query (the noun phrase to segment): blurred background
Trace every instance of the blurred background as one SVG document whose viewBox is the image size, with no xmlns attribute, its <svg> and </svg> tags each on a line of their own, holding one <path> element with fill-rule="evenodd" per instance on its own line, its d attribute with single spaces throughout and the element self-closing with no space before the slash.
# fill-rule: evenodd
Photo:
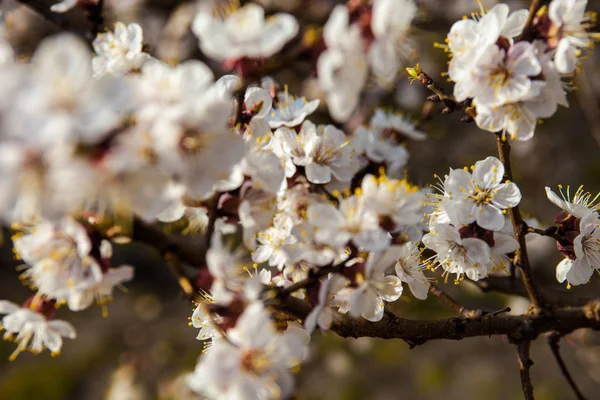
<svg viewBox="0 0 600 400">
<path fill-rule="evenodd" d="M 195 340 L 196 330 L 187 325 L 193 306 L 180 295 L 177 282 L 153 249 L 133 244 L 117 250 L 118 261 L 136 266 L 136 279 L 127 285 L 128 293 L 117 293 L 105 319 L 97 306 L 76 314 L 60 309 L 58 317 L 71 321 L 78 331 L 78 339 L 66 342 L 60 356 L 22 354 L 12 363 L 7 360 L 15 344 L 0 341 L 0 400 L 110 399 L 115 400 L 170 399 L 197 399 L 182 382 L 186 373 L 192 370 L 203 345 Z M 515 347 L 502 338 L 476 338 L 457 342 L 437 341 L 410 350 L 404 342 L 369 339 L 341 339 L 334 334 L 314 334 L 311 357 L 297 376 L 297 399 L 502 399 L 522 399 Z M 514 178 L 524 195 L 521 207 L 544 227 L 550 224 L 558 209 L 546 200 L 544 186 L 584 184 L 589 191 L 600 192 L 600 57 L 591 55 L 573 85 L 579 89 L 569 95 L 571 105 L 540 125 L 533 140 L 513 145 Z M 446 174 L 449 167 L 458 168 L 496 153 L 494 136 L 460 120 L 458 113 L 448 116 L 437 115 L 423 127 L 430 140 L 408 144 L 412 156 L 406 173 L 415 184 L 426 185 L 433 182 L 433 173 Z M 159 0 L 106 0 L 107 27 L 116 21 L 141 23 L 146 43 L 151 54 L 168 61 L 202 57 L 188 28 L 200 2 Z M 432 45 L 442 41 L 453 22 L 479 8 L 475 0 L 420 0 L 421 10 L 413 36 L 418 54 L 411 65 L 418 61 L 432 77 L 439 77 L 447 62 L 446 54 Z M 579 330 L 561 341 L 563 356 L 581 390 L 592 400 L 600 390 L 600 334 Z M 558 400 L 574 398 L 551 354 L 545 336 L 532 345 L 532 376 L 537 400 Z M 537 280 L 558 296 L 586 297 L 600 294 L 598 277 L 586 286 L 568 289 L 556 282 L 553 271 L 560 257 L 550 239 L 532 238 L 530 254 Z M 5 33 L 23 59 L 27 59 L 42 38 L 59 30 L 24 6 L 8 14 Z M 523 299 L 496 294 L 484 294 L 466 281 L 458 286 L 450 283 L 442 287 L 466 305 L 491 311 L 510 305 L 515 313 L 522 313 L 529 304 Z M 387 94 L 372 88 L 365 101 L 376 99 L 386 106 L 402 110 L 418 119 L 427 93 L 419 84 L 410 85 L 405 77 Z M 336 0 L 257 0 L 270 11 L 291 11 L 305 25 L 323 26 Z M 21 302 L 31 293 L 19 284 L 9 241 L 0 250 L 0 298 Z M 290 92 L 313 98 L 320 96 L 309 63 L 278 72 L 276 80 L 290 85 Z M 435 318 L 453 315 L 433 298 L 417 303 L 408 295 L 392 306 L 396 314 L 411 318 Z M 600 0 L 589 0 L 588 10 L 600 11 Z M 528 6 L 526 1 L 506 1 L 514 9 Z M 326 108 L 321 108 L 313 119 L 327 121 Z M 452 88 L 440 76 L 439 80 L 450 93 Z M 483 0 L 487 8 L 497 1 Z"/>
</svg>

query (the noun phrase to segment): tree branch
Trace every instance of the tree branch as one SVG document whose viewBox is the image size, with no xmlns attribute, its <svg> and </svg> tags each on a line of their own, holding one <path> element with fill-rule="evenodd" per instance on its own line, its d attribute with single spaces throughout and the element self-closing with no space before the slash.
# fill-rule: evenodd
<svg viewBox="0 0 600 400">
<path fill-rule="evenodd" d="M 54 0 L 17 0 L 35 11 L 48 21 L 54 24 L 63 30 L 68 31 L 83 37 L 90 42 L 96 37 L 91 35 L 93 31 L 93 24 L 85 14 L 87 13 L 83 8 L 77 7 L 67 13 L 56 13 L 51 11 L 49 8 L 57 2 Z"/>
<path fill-rule="evenodd" d="M 531 360 L 529 355 L 530 351 L 530 340 L 522 340 L 517 343 L 517 351 L 520 373 L 521 380 L 523 393 L 526 400 L 534 400 L 533 390 L 533 386 L 531 380 L 530 373 L 530 369 L 533 364 Z"/>
<path fill-rule="evenodd" d="M 535 284 L 531 270 L 530 262 L 528 257 L 526 240 L 527 226 L 524 222 L 519 209 L 518 205 L 508 210 L 513 228 L 514 234 L 519 244 L 520 248 L 516 253 L 514 263 L 520 269 L 524 285 L 530 299 L 536 307 L 548 308 Z M 513 181 L 513 177 L 510 158 L 511 145 L 500 133 L 496 135 L 499 158 L 505 169 L 504 180 Z"/>
<path fill-rule="evenodd" d="M 156 249 L 163 257 L 169 253 L 177 256 L 178 260 L 182 261 L 192 266 L 200 267 L 204 266 L 206 249 L 202 244 L 191 244 L 184 241 L 182 237 L 178 237 L 167 234 L 137 218 L 133 222 L 132 240 L 142 242 Z"/>
<path fill-rule="evenodd" d="M 533 340 L 543 333 L 555 331 L 564 335 L 580 328 L 587 328 L 600 329 L 600 320 L 598 313 L 600 302 L 593 302 L 581 307 L 575 307 L 556 309 L 553 314 L 539 313 L 534 313 L 518 316 L 496 314 L 473 319 L 467 318 L 454 318 L 422 321 L 400 318 L 391 313 L 385 313 L 383 319 L 377 322 L 370 322 L 363 319 L 346 317 L 334 322 L 331 329 L 342 337 L 371 337 L 387 339 L 401 339 L 413 346 L 421 345 L 428 341 L 441 339 L 458 340 L 470 337 L 498 335 L 505 335 L 515 342 L 522 340 Z M 302 320 L 310 313 L 311 309 L 309 304 L 292 296 L 280 299 L 279 307 L 284 311 L 293 316 Z"/>
<path fill-rule="evenodd" d="M 560 347 L 559 343 L 561 336 L 555 333 L 551 335 L 548 339 L 548 343 L 555 358 L 563 375 L 571 387 L 575 395 L 578 400 L 586 400 L 586 399 L 578 388 L 567 367 L 560 353 Z"/>
</svg>

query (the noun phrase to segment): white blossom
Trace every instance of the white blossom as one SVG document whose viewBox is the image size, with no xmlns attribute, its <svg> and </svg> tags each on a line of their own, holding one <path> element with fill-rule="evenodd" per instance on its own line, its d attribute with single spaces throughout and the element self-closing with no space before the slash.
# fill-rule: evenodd
<svg viewBox="0 0 600 400">
<path fill-rule="evenodd" d="M 318 99 L 310 101 L 303 97 L 293 97 L 286 92 L 279 93 L 278 98 L 278 102 L 276 102 L 275 107 L 265 114 L 265 118 L 271 128 L 278 128 L 282 126 L 293 128 L 302 124 L 308 115 L 312 114 L 317 108 L 320 102 Z"/>
<path fill-rule="evenodd" d="M 288 14 L 280 13 L 265 19 L 263 7 L 250 3 L 228 15 L 223 19 L 216 17 L 212 9 L 207 7 L 200 10 L 193 23 L 193 31 L 200 40 L 200 48 L 205 54 L 214 59 L 221 61 L 239 59 L 244 57 L 251 58 L 266 58 L 272 56 L 297 34 L 298 30 L 298 24 L 294 17 Z"/>
<path fill-rule="evenodd" d="M 571 196 L 570 186 L 567 186 L 566 195 L 561 184 L 559 186 L 561 197 L 560 197 L 549 187 L 545 187 L 547 198 L 554 204 L 570 215 L 572 215 L 578 218 L 583 218 L 587 215 L 593 212 L 597 212 L 600 206 L 600 203 L 595 203 L 599 196 L 594 196 L 589 192 L 585 192 L 583 186 L 579 186 L 573 195 Z"/>
<path fill-rule="evenodd" d="M 89 307 L 95 298 L 102 305 L 112 298 L 112 292 L 114 287 L 133 278 L 133 267 L 123 266 L 115 269 L 106 267 L 104 263 L 112 257 L 112 250 L 109 242 L 104 241 L 99 247 L 100 260 L 92 256 L 92 243 L 84 227 L 71 218 L 66 217 L 57 222 L 42 222 L 28 232 L 15 235 L 13 240 L 16 254 L 25 262 L 22 277 L 34 287 L 46 298 L 66 303 L 72 311 L 78 311 Z"/>
<path fill-rule="evenodd" d="M 355 316 L 360 316 L 369 321 L 376 322 L 382 319 L 384 312 L 384 302 L 392 302 L 397 300 L 402 294 L 402 283 L 400 279 L 392 273 L 387 272 L 394 265 L 389 263 L 385 253 L 372 253 L 366 261 L 364 276 L 359 276 L 358 283 L 358 287 L 348 287 L 341 290 L 335 294 L 335 300 L 341 313 L 349 312 Z"/>
<path fill-rule="evenodd" d="M 295 172 L 295 167 L 289 165 L 290 160 L 295 165 L 304 167 L 307 179 L 313 183 L 322 184 L 330 182 L 333 176 L 341 181 L 348 182 L 358 169 L 358 163 L 351 145 L 344 132 L 331 125 L 323 125 L 315 126 L 311 121 L 306 121 L 302 126 L 301 132 L 297 134 L 288 128 L 279 128 L 275 133 L 275 137 L 280 143 L 287 169 Z"/>
<path fill-rule="evenodd" d="M 254 262 L 260 263 L 268 261 L 270 266 L 275 266 L 281 271 L 288 258 L 286 251 L 285 246 L 296 243 L 297 239 L 291 232 L 293 225 L 292 219 L 288 216 L 280 214 L 273 219 L 273 227 L 257 234 L 257 240 L 259 244 L 257 248 L 253 253 L 252 258 Z"/>
<path fill-rule="evenodd" d="M 575 259 L 569 258 L 565 258 L 557 265 L 556 272 L 556 277 L 558 281 L 562 283 L 566 280 L 571 285 L 579 285 L 587 283 L 590 279 L 594 271 L 600 269 L 600 220 L 596 213 L 587 213 L 581 220 L 579 224 L 580 232 L 578 236 L 573 240 Z"/>
<path fill-rule="evenodd" d="M 227 339 L 214 340 L 210 350 L 201 357 L 193 374 L 189 375 L 187 381 L 192 390 L 206 395 L 212 398 L 235 398 L 274 399 L 285 398 L 291 394 L 293 389 L 293 381 L 290 370 L 304 359 L 306 346 L 309 340 L 308 333 L 295 325 L 291 325 L 282 333 L 277 332 L 267 312 L 259 302 L 248 306 L 239 318 L 235 327 L 227 332 Z"/>
<path fill-rule="evenodd" d="M 454 196 L 453 205 L 457 211 L 458 217 L 461 223 L 470 223 L 476 221 L 480 227 L 490 230 L 501 230 L 505 223 L 504 210 L 518 205 L 521 199 L 521 194 L 516 184 L 509 182 L 503 183 L 504 166 L 496 157 L 490 157 L 476 163 L 472 174 L 467 171 L 457 170 L 452 179 L 446 180 L 445 189 Z"/>
<path fill-rule="evenodd" d="M 308 222 L 316 228 L 315 237 L 317 242 L 330 245 L 335 248 L 342 248 L 352 241 L 359 249 L 367 251 L 380 251 L 386 248 L 390 242 L 390 235 L 381 228 L 376 214 L 362 196 L 353 196 L 340 200 L 339 209 L 330 204 L 310 204 L 307 211 Z"/>
<path fill-rule="evenodd" d="M 573 73 L 576 69 L 579 62 L 578 57 L 583 49 L 593 48 L 594 35 L 587 31 L 591 26 L 595 25 L 595 18 L 585 13 L 588 0 L 553 0 L 548 7 L 548 15 L 558 34 L 557 35 L 558 44 L 556 46 L 555 62 L 559 72 L 565 74 Z"/>
<path fill-rule="evenodd" d="M 457 281 L 460 281 L 463 275 L 466 275 L 472 280 L 476 281 L 487 276 L 489 267 L 491 262 L 491 251 L 489 245 L 483 240 L 476 238 L 466 238 L 462 239 L 457 228 L 451 225 L 438 224 L 431 227 L 431 233 L 425 234 L 422 240 L 424 245 L 435 252 L 436 254 L 433 258 L 446 272 L 457 275 Z"/>
<path fill-rule="evenodd" d="M 363 51 L 360 30 L 356 24 L 350 25 L 348 11 L 346 6 L 338 5 L 332 11 L 329 19 L 324 28 L 323 36 L 327 49 L 320 55 L 317 65 L 317 69 L 320 87 L 327 93 L 327 102 L 330 114 L 337 122 L 347 121 L 358 105 L 359 97 L 366 82 L 368 71 L 368 63 Z"/>
<path fill-rule="evenodd" d="M 417 6 L 413 0 L 374 0 L 373 5 L 371 27 L 375 40 L 369 50 L 369 61 L 375 74 L 384 86 L 393 82 L 402 64 L 412 51 L 412 44 L 407 37 L 408 30 L 417 12 Z"/>
<path fill-rule="evenodd" d="M 336 313 L 333 307 L 335 304 L 335 294 L 344 288 L 350 282 L 345 278 L 338 274 L 331 274 L 325 279 L 321 280 L 318 295 L 318 303 L 311 311 L 305 319 L 304 324 L 306 330 L 310 334 L 315 330 L 317 326 L 324 331 L 328 331 L 333 323 Z"/>
<path fill-rule="evenodd" d="M 76 331 L 70 323 L 60 320 L 49 320 L 43 315 L 29 308 L 21 307 L 9 301 L 3 300 L 0 303 L 0 314 L 6 314 L 2 319 L 2 328 L 6 331 L 4 335 L 4 339 L 12 339 L 18 344 L 17 349 L 10 355 L 10 360 L 14 360 L 22 351 L 29 350 L 35 354 L 42 352 L 45 347 L 54 354 L 59 354 L 63 343 L 62 336 L 73 340 L 76 336 Z"/>
<path fill-rule="evenodd" d="M 92 65 L 94 76 L 99 77 L 108 74 L 120 75 L 125 74 L 131 71 L 139 70 L 142 66 L 150 57 L 148 54 L 142 51 L 143 45 L 143 32 L 141 26 L 134 23 L 126 25 L 118 21 L 114 27 L 114 32 L 109 31 L 104 33 L 100 33 L 94 40 L 92 44 L 96 55 L 92 60 Z"/>
</svg>

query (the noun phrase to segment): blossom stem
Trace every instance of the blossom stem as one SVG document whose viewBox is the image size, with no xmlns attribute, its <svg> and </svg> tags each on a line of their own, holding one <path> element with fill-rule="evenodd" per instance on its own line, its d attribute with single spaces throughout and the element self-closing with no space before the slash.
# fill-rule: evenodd
<svg viewBox="0 0 600 400">
<path fill-rule="evenodd" d="M 239 89 L 234 93 L 234 97 L 236 101 L 234 116 L 233 126 L 236 127 L 241 121 L 241 117 L 243 110 L 244 101 L 245 95 L 247 88 L 247 83 L 242 83 Z"/>
<path fill-rule="evenodd" d="M 556 240 L 560 240 L 561 238 L 553 232 L 552 233 L 553 227 L 549 229 L 545 230 L 536 228 L 528 227 L 527 229 L 527 233 L 534 233 L 543 236 L 550 237 Z"/>
<path fill-rule="evenodd" d="M 581 392 L 577 386 L 568 369 L 560 353 L 560 347 L 559 342 L 562 336 L 554 332 L 548 339 L 548 343 L 555 358 L 563 375 L 571 387 L 575 395 L 578 400 L 586 400 L 586 399 Z"/>
<path fill-rule="evenodd" d="M 457 108 L 463 111 L 472 121 L 476 116 L 475 109 L 471 105 L 469 101 L 459 102 L 456 101 L 453 96 L 448 96 L 442 88 L 426 73 L 418 65 L 414 68 L 407 68 L 411 81 L 417 80 L 435 94 L 436 97 L 435 102 L 442 102 L 445 106 L 441 114 L 452 114 Z"/>
<path fill-rule="evenodd" d="M 172 270 L 177 279 L 180 286 L 184 294 L 191 300 L 195 300 L 196 294 L 200 293 L 199 292 L 199 288 L 195 287 L 194 283 L 192 281 L 185 273 L 182 268 L 181 262 L 177 255 L 173 253 L 169 252 L 164 255 L 165 262 L 166 260 L 171 267 Z"/>
<path fill-rule="evenodd" d="M 515 237 L 519 243 L 520 248 L 516 253 L 514 263 L 520 269 L 523 281 L 531 302 L 537 307 L 546 308 L 547 306 L 535 284 L 527 251 L 526 237 L 527 231 L 527 226 L 522 217 L 518 205 L 509 209 L 509 213 Z M 509 142 L 499 134 L 497 136 L 497 146 L 500 160 L 504 166 L 505 170 L 504 180 L 513 181 L 513 178 L 510 157 L 511 146 Z"/>
<path fill-rule="evenodd" d="M 534 400 L 533 390 L 533 386 L 531 380 L 530 373 L 530 369 L 533 364 L 531 360 L 529 355 L 530 351 L 530 346 L 531 342 L 528 340 L 523 340 L 518 342 L 517 346 L 517 350 L 520 373 L 521 380 L 524 396 L 526 400 Z"/>
</svg>

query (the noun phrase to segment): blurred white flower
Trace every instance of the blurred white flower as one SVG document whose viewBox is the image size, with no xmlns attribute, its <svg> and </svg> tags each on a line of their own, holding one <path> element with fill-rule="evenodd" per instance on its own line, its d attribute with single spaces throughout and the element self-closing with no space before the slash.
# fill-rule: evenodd
<svg viewBox="0 0 600 400">
<path fill-rule="evenodd" d="M 104 33 L 100 33 L 94 40 L 92 44 L 96 55 L 92 60 L 92 65 L 94 76 L 99 77 L 107 74 L 122 75 L 132 71 L 139 70 L 146 61 L 150 58 L 149 54 L 142 51 L 143 43 L 143 32 L 141 26 L 134 23 L 127 25 L 117 21 L 114 28 L 114 32 L 108 31 Z"/>
<path fill-rule="evenodd" d="M 66 217 L 57 222 L 43 222 L 23 233 L 15 235 L 13 240 L 15 252 L 26 263 L 21 277 L 46 298 L 67 304 L 72 311 L 78 311 L 88 308 L 96 298 L 98 304 L 103 305 L 112 298 L 112 292 L 114 287 L 133 278 L 133 267 L 124 266 L 114 269 L 109 267 L 112 250 L 109 242 L 105 241 L 96 245 L 100 259 L 92 255 L 92 244 L 85 228 L 73 219 Z"/>
<path fill-rule="evenodd" d="M 235 327 L 227 332 L 227 339 L 214 340 L 210 350 L 201 357 L 193 374 L 189 375 L 187 381 L 189 386 L 195 391 L 214 399 L 229 398 L 244 398 L 267 399 L 285 398 L 293 392 L 293 380 L 290 370 L 304 359 L 309 337 L 306 331 L 291 323 L 283 333 L 278 332 L 262 304 L 256 303 L 247 307 L 238 320 Z"/>
<path fill-rule="evenodd" d="M 396 226 L 393 227 L 393 231 L 402 226 L 404 227 L 419 224 L 423 217 L 425 199 L 425 195 L 421 192 L 417 186 L 412 186 L 405 180 L 401 180 L 389 179 L 384 176 L 377 178 L 369 174 L 363 179 L 361 188 L 364 199 L 376 213 L 383 217 L 389 217 Z"/>
<path fill-rule="evenodd" d="M 374 0 L 373 5 L 371 27 L 375 40 L 371 45 L 369 51 L 369 60 L 374 73 L 380 81 L 382 86 L 390 85 L 395 79 L 402 64 L 410 55 L 413 50 L 413 45 L 407 37 L 408 31 L 417 12 L 417 6 L 413 0 Z"/>
<path fill-rule="evenodd" d="M 291 218 L 283 214 L 277 214 L 273 220 L 273 226 L 257 234 L 257 240 L 259 244 L 257 248 L 252 255 L 253 262 L 262 263 L 268 261 L 270 266 L 274 266 L 282 270 L 288 258 L 285 247 L 297 242 L 296 237 L 290 233 L 293 227 L 293 222 Z"/>
<path fill-rule="evenodd" d="M 588 32 L 588 29 L 595 25 L 595 16 L 586 14 L 585 10 L 588 2 L 587 0 L 553 0 L 548 7 L 548 15 L 557 33 L 557 37 L 553 39 L 558 41 L 556 48 L 555 61 L 557 69 L 560 73 L 567 74 L 574 73 L 579 63 L 578 57 L 581 53 L 581 50 L 592 48 L 595 38 L 593 33 Z"/>
<path fill-rule="evenodd" d="M 293 128 L 300 125 L 305 121 L 306 117 L 314 112 L 319 105 L 320 101 L 318 100 L 307 101 L 305 97 L 293 97 L 286 91 L 278 94 L 278 101 L 275 105 L 265 116 L 265 117 L 271 128 L 277 128 L 283 126 Z"/>
<path fill-rule="evenodd" d="M 64 13 L 75 7 L 78 4 L 79 0 L 64 0 L 55 4 L 50 7 L 50 10 L 57 13 Z"/>
<path fill-rule="evenodd" d="M 265 19 L 263 7 L 250 3 L 222 18 L 216 16 L 213 10 L 208 7 L 202 8 L 195 18 L 192 28 L 194 33 L 199 37 L 201 50 L 208 56 L 219 61 L 234 60 L 244 58 L 267 58 L 272 56 L 297 34 L 298 30 L 298 23 L 292 15 L 281 13 Z"/>
<path fill-rule="evenodd" d="M 393 265 L 388 262 L 382 252 L 370 254 L 366 262 L 364 276 L 359 275 L 358 280 L 358 287 L 349 287 L 342 289 L 335 294 L 335 301 L 339 308 L 340 313 L 350 312 L 353 316 L 360 316 L 369 321 L 376 322 L 382 319 L 384 312 L 384 302 L 392 302 L 397 300 L 401 295 L 403 290 L 402 283 L 398 277 L 389 271 Z"/>
<path fill-rule="evenodd" d="M 286 176 L 293 176 L 296 171 L 296 166 L 304 167 L 306 176 L 309 182 L 320 184 L 331 182 L 332 176 L 344 182 L 348 182 L 360 167 L 352 147 L 344 132 L 331 125 L 323 125 L 315 126 L 311 121 L 304 121 L 299 134 L 286 127 L 279 128 L 275 133 L 274 152 L 281 157 L 286 167 Z"/>
<path fill-rule="evenodd" d="M 359 97 L 367 80 L 368 70 L 368 62 L 363 50 L 363 44 L 359 27 L 354 24 L 350 26 L 347 6 L 339 5 L 332 10 L 329 19 L 324 28 L 323 36 L 327 49 L 320 55 L 317 65 L 317 70 L 320 87 L 327 93 L 327 102 L 330 113 L 333 119 L 339 122 L 344 122 L 348 120 L 358 105 Z"/>
<path fill-rule="evenodd" d="M 13 360 L 24 350 L 29 350 L 35 354 L 41 353 L 45 347 L 53 354 L 59 354 L 63 343 L 62 336 L 73 340 L 76 336 L 76 331 L 70 323 L 60 320 L 49 320 L 43 315 L 29 308 L 21 307 L 9 301 L 3 300 L 0 303 L 0 314 L 6 314 L 1 321 L 2 328 L 6 331 L 4 335 L 5 340 L 12 339 L 18 344 L 17 348 L 8 359 Z"/>
</svg>

